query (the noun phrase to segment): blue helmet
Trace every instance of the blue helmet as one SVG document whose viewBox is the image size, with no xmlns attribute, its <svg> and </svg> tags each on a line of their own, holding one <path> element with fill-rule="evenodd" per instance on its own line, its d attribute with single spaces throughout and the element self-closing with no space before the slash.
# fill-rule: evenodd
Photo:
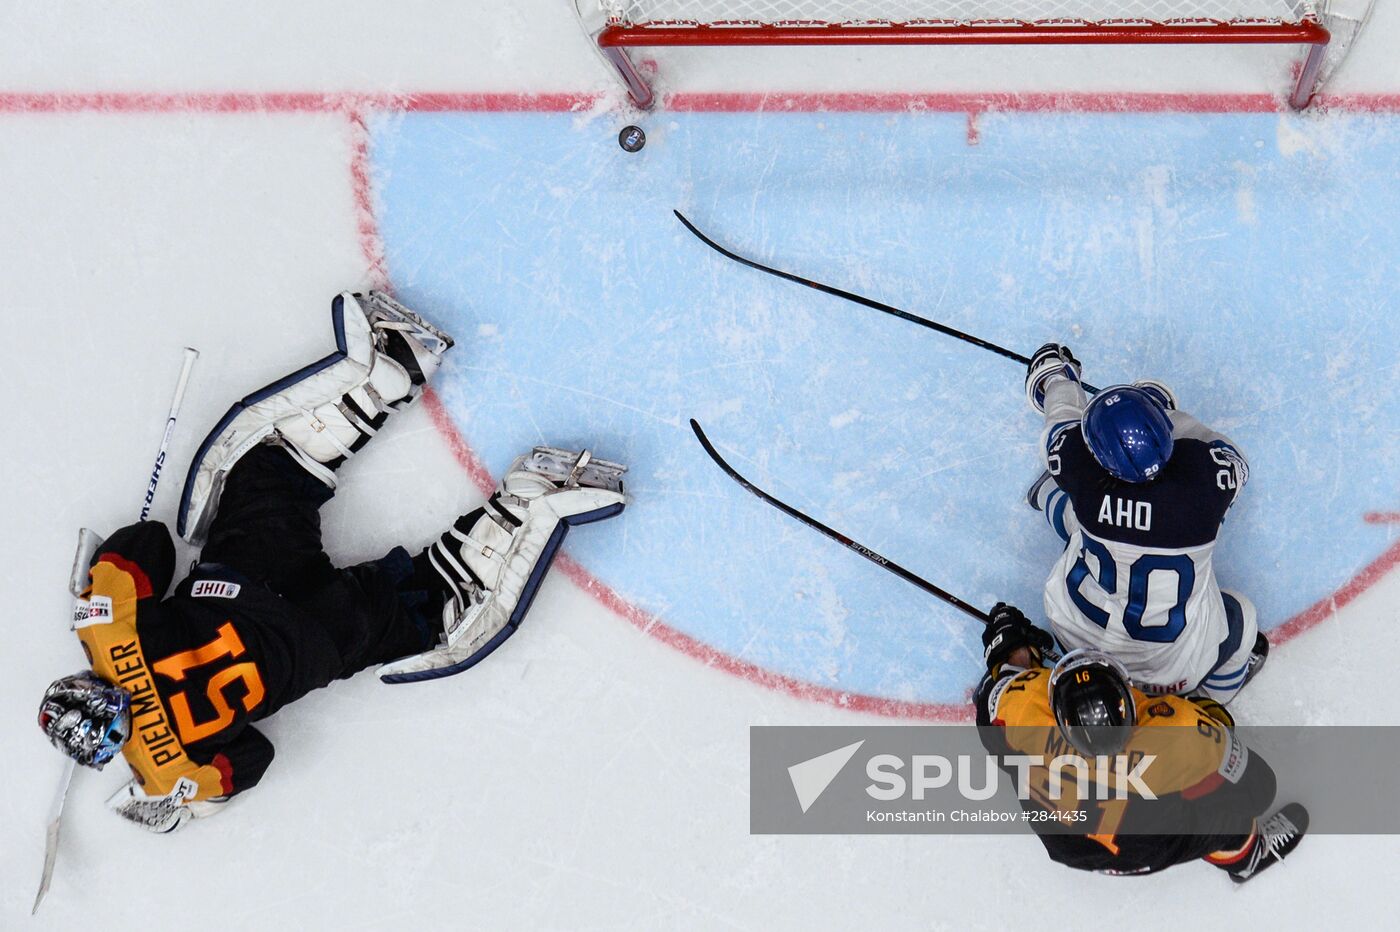
<svg viewBox="0 0 1400 932">
<path fill-rule="evenodd" d="M 1090 452 L 1103 468 L 1120 480 L 1137 483 L 1153 479 L 1170 458 L 1173 450 L 1172 425 L 1161 403 L 1149 393 L 1137 387 L 1122 385 L 1106 388 L 1091 400 L 1084 411 L 1082 422 L 1083 434 Z"/>
</svg>

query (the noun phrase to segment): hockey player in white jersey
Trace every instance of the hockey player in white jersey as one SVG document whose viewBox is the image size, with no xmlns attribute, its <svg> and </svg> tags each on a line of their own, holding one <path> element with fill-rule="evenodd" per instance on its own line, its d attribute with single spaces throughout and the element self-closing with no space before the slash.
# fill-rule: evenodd
<svg viewBox="0 0 1400 932">
<path fill-rule="evenodd" d="M 1027 497 L 1068 545 L 1045 583 L 1044 606 L 1057 638 L 1068 649 L 1091 647 L 1109 652 L 1123 663 L 1136 685 L 1149 694 L 1203 693 L 1224 704 L 1232 699 L 1263 663 L 1268 649 L 1251 602 L 1238 593 L 1221 591 L 1214 574 L 1213 553 L 1223 518 L 1248 478 L 1248 464 L 1232 442 L 1178 408 L 1168 387 L 1150 380 L 1107 388 L 1089 401 L 1080 381 L 1080 365 L 1065 346 L 1052 343 L 1039 348 L 1030 361 L 1026 382 L 1028 400 L 1046 418 L 1040 450 L 1047 468 Z"/>
</svg>

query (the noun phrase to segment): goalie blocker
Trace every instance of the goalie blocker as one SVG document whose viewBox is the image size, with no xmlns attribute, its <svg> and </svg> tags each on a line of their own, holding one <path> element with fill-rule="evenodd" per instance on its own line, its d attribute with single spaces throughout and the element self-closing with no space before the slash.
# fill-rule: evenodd
<svg viewBox="0 0 1400 932">
<path fill-rule="evenodd" d="M 523 620 L 554 557 L 570 528 L 610 518 L 622 512 L 626 503 L 622 480 L 626 466 L 592 458 L 590 454 L 537 446 L 529 455 L 518 457 L 484 507 L 464 515 L 418 558 L 426 558 L 450 591 L 441 613 L 442 629 L 435 649 L 380 666 L 378 675 L 384 683 L 416 682 L 450 675 L 466 670 L 486 657 L 515 632 Z"/>
</svg>

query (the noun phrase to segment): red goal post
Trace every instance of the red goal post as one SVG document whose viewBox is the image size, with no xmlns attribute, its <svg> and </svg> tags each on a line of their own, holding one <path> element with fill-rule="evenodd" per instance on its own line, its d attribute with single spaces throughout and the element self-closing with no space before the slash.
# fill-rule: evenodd
<svg viewBox="0 0 1400 932">
<path fill-rule="evenodd" d="M 628 55 L 629 48 L 676 46 L 930 45 L 1165 44 L 1296 44 L 1309 46 L 1289 101 L 1297 109 L 1306 107 L 1315 93 L 1331 36 L 1320 13 L 1327 0 L 575 0 L 582 21 L 621 78 L 636 106 L 648 109 L 654 102 L 653 92 Z"/>
</svg>

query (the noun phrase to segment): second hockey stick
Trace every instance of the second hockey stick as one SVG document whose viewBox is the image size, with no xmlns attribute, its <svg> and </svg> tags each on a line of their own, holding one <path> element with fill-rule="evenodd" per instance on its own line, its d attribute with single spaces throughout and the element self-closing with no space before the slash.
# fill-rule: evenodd
<svg viewBox="0 0 1400 932">
<path fill-rule="evenodd" d="M 148 519 L 193 366 L 199 355 L 196 349 L 185 346 L 182 359 L 182 365 L 161 441 L 147 485 L 139 517 L 143 522 Z M 66 799 L 77 764 L 71 757 L 66 763 L 50 809 L 50 818 L 46 828 L 45 856 L 40 882 L 30 915 L 35 915 L 50 887 L 56 860 Z M 80 533 L 80 541 L 70 581 L 70 590 L 75 602 L 75 609 L 80 606 L 85 607 L 81 600 L 90 561 L 102 539 L 85 527 Z"/>
<path fill-rule="evenodd" d="M 673 210 L 674 215 L 696 237 L 721 255 L 754 269 L 833 296 L 838 297 L 919 325 L 992 352 L 1025 365 L 1030 363 L 1030 358 L 999 345 L 949 326 L 914 314 L 888 304 L 768 266 L 740 255 L 722 246 L 702 232 L 678 210 Z M 1098 389 L 1086 383 L 1081 383 L 1086 392 L 1097 393 Z"/>
<path fill-rule="evenodd" d="M 168 415 L 162 440 L 149 479 L 139 518 L 143 522 L 147 520 L 161 476 L 168 449 L 175 427 L 193 366 L 199 355 L 198 351 L 191 347 L 184 347 L 182 366 Z"/>
<path fill-rule="evenodd" d="M 760 499 L 913 585 L 956 608 L 985 624 L 990 620 L 987 614 L 947 591 L 780 500 L 758 487 L 735 470 L 715 449 L 696 420 L 691 418 L 690 425 L 698 440 L 712 460 L 733 480 Z"/>
</svg>

